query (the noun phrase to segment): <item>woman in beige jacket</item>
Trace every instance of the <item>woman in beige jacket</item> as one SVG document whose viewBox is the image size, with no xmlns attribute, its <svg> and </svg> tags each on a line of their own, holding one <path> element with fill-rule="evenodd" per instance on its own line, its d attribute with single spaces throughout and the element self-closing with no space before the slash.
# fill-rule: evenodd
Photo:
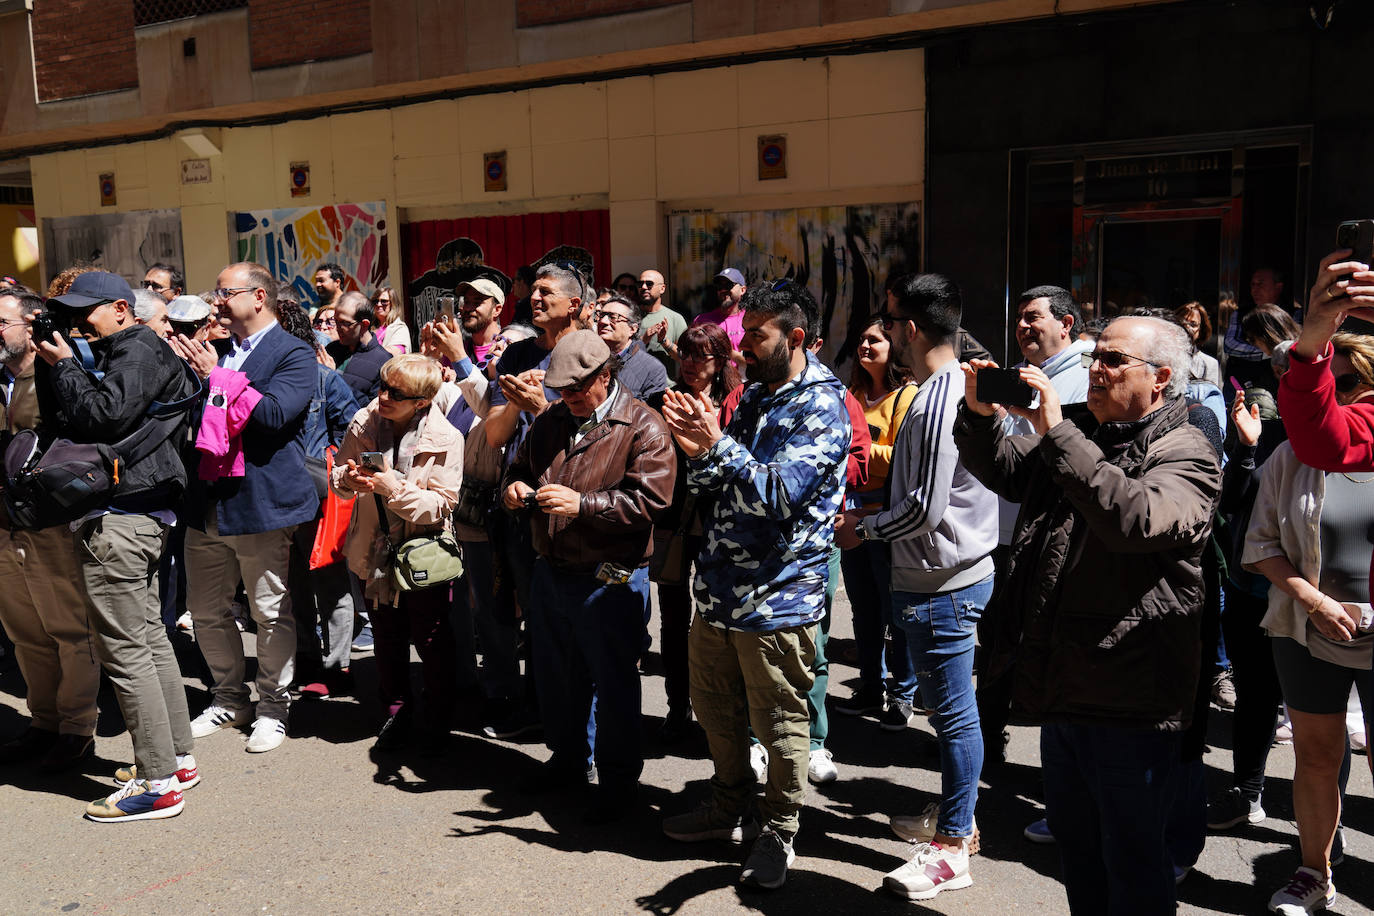
<svg viewBox="0 0 1374 916">
<path fill-rule="evenodd" d="M 462 479 L 463 439 L 434 401 L 443 381 L 439 364 L 425 355 L 396 356 L 382 367 L 379 397 L 356 414 L 338 454 L 331 479 L 332 489 L 345 500 L 357 496 L 346 544 L 347 563 L 362 581 L 370 605 L 380 690 L 389 713 L 374 746 L 377 750 L 394 750 L 408 742 L 414 716 L 409 673 L 409 645 L 414 644 L 422 661 L 424 718 L 421 748 L 425 753 L 440 754 L 447 742 L 455 698 L 454 680 L 455 650 L 449 619 L 450 584 L 405 592 L 395 589 L 374 493 L 385 505 L 387 534 L 393 544 L 443 529 L 456 502 Z M 364 467 L 359 457 L 365 452 L 382 452 L 385 470 L 376 472 Z"/>
</svg>

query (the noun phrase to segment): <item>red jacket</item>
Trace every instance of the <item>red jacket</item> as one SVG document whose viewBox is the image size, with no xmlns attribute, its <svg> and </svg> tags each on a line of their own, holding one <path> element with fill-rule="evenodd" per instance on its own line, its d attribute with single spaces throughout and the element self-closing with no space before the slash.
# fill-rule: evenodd
<svg viewBox="0 0 1374 916">
<path fill-rule="evenodd" d="M 1289 350 L 1290 369 L 1282 378 L 1279 390 L 1279 409 L 1294 452 L 1301 462 L 1319 470 L 1333 472 L 1374 471 L 1374 402 L 1363 401 L 1347 406 L 1338 405 L 1335 396 L 1335 382 L 1330 368 L 1332 351 L 1329 344 L 1326 353 L 1314 360 L 1306 360 Z M 1371 557 L 1371 582 L 1374 583 L 1374 557 Z"/>
</svg>

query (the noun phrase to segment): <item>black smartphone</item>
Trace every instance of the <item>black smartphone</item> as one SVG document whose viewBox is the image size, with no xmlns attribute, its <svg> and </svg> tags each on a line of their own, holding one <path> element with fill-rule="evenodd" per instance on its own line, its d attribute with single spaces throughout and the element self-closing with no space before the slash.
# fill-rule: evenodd
<svg viewBox="0 0 1374 916">
<path fill-rule="evenodd" d="M 1352 249 L 1351 259 L 1369 265 L 1374 265 L 1374 219 L 1343 221 L 1337 227 L 1337 248 Z M 1346 274 L 1339 277 L 1338 280 L 1350 280 L 1354 274 Z"/>
<path fill-rule="evenodd" d="M 359 463 L 366 469 L 379 473 L 385 471 L 385 457 L 381 451 L 365 451 L 360 453 L 359 458 Z"/>
<path fill-rule="evenodd" d="M 1029 407 L 1033 402 L 1035 393 L 1033 388 L 1020 378 L 1019 370 L 1014 368 L 986 368 L 977 370 L 976 383 L 976 396 L 979 402 L 986 404 L 999 404 L 1007 406 Z"/>
<path fill-rule="evenodd" d="M 1351 259 L 1367 264 L 1374 264 L 1374 218 L 1341 222 L 1337 227 L 1337 247 L 1352 249 Z"/>
<path fill-rule="evenodd" d="M 532 492 L 525 495 L 522 500 L 526 509 L 539 509 L 538 498 L 536 492 Z"/>
</svg>

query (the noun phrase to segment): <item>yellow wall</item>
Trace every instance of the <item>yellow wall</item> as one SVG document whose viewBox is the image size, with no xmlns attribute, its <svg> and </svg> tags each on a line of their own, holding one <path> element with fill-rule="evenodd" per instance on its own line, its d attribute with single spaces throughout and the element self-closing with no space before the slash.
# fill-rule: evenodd
<svg viewBox="0 0 1374 916">
<path fill-rule="evenodd" d="M 201 157 L 179 138 L 43 155 L 31 159 L 36 212 L 40 218 L 155 208 L 181 208 L 188 288 L 208 288 L 229 256 L 226 211 L 385 199 L 394 221 L 399 208 L 426 208 L 427 213 L 526 212 L 565 207 L 569 197 L 610 209 L 613 271 L 634 270 L 666 260 L 663 210 L 681 206 L 739 208 L 746 197 L 750 208 L 920 198 L 924 169 L 924 71 L 922 51 L 914 49 L 844 57 L 788 60 L 486 95 L 257 127 L 212 131 L 211 184 L 181 186 L 179 160 Z M 777 133 L 788 136 L 788 178 L 757 181 L 756 136 Z M 509 190 L 490 194 L 483 189 L 483 152 L 507 150 Z M 287 166 L 302 159 L 310 162 L 310 197 L 290 197 Z M 115 171 L 118 206 L 100 208 L 97 175 Z M 391 263 L 399 266 L 399 232 L 391 231 Z"/>
<path fill-rule="evenodd" d="M 0 205 L 0 275 L 13 277 L 31 288 L 38 288 L 40 275 L 37 254 L 38 243 L 32 208 L 13 205 Z"/>
</svg>

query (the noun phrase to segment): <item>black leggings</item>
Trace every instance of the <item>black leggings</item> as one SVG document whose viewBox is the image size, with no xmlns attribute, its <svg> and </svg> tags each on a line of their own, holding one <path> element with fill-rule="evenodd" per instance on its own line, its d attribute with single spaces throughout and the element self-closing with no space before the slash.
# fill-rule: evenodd
<svg viewBox="0 0 1374 916">
<path fill-rule="evenodd" d="M 1273 658 L 1270 638 L 1259 625 L 1267 609 L 1267 599 L 1254 596 L 1228 582 L 1224 586 L 1226 603 L 1221 622 L 1236 694 L 1233 722 L 1233 783 L 1249 801 L 1258 800 L 1261 795 L 1268 755 L 1274 740 L 1277 723 L 1277 712 L 1282 694 Z"/>
</svg>

